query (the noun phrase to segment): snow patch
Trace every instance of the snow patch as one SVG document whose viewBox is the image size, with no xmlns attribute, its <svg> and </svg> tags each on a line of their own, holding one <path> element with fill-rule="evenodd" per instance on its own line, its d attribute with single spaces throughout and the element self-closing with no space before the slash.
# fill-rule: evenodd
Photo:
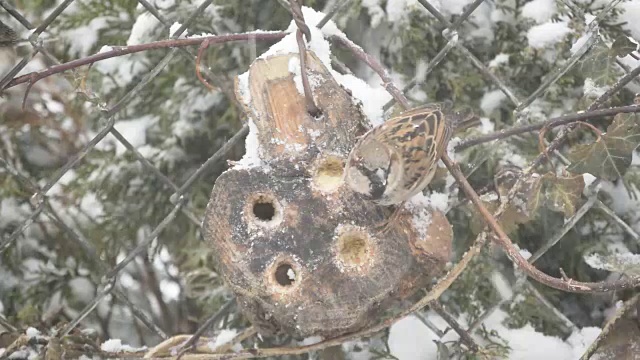
<svg viewBox="0 0 640 360">
<path fill-rule="evenodd" d="M 480 131 L 482 134 L 486 134 L 494 132 L 495 128 L 495 124 L 488 118 L 482 117 L 481 119 L 480 117 L 481 124 Z"/>
<path fill-rule="evenodd" d="M 563 40 L 566 35 L 573 31 L 569 28 L 569 21 L 564 21 L 562 22 L 548 22 L 534 26 L 528 30 L 527 37 L 529 46 L 533 48 L 544 48 L 555 44 Z"/>
<path fill-rule="evenodd" d="M 632 36 L 637 39 L 640 39 L 640 21 L 638 21 L 638 14 L 640 14 L 640 0 L 634 0 L 632 1 L 624 2 L 618 6 L 625 11 L 617 18 L 622 22 L 626 22 L 624 27 L 629 30 Z"/>
<path fill-rule="evenodd" d="M 527 3 L 522 7 L 522 16 L 526 18 L 533 19 L 537 24 L 543 23 L 549 21 L 552 17 L 557 11 L 556 6 L 554 0 L 534 0 Z"/>
<path fill-rule="evenodd" d="M 609 86 L 605 86 L 601 87 L 597 86 L 592 78 L 586 78 L 583 87 L 583 92 L 585 96 L 589 97 L 593 97 L 597 98 L 603 95 L 610 88 Z"/>
<path fill-rule="evenodd" d="M 227 343 L 228 343 L 235 338 L 238 333 L 236 329 L 223 329 L 218 335 L 215 339 L 215 341 L 211 343 L 207 344 L 212 351 L 213 350 Z"/>
<path fill-rule="evenodd" d="M 127 46 L 141 44 L 150 41 L 152 35 L 155 30 L 160 24 L 159 20 L 153 15 L 151 13 L 145 12 L 138 16 L 133 26 L 129 37 L 127 41 Z"/>
<path fill-rule="evenodd" d="M 484 113 L 488 115 L 492 113 L 496 109 L 498 108 L 503 100 L 506 99 L 506 95 L 502 91 L 498 89 L 499 90 L 494 90 L 487 92 L 485 92 L 481 100 L 480 106 Z"/>
<path fill-rule="evenodd" d="M 122 120 L 115 122 L 114 127 L 135 149 L 146 144 L 146 130 L 153 125 L 159 119 L 155 116 L 151 115 L 145 115 L 137 119 L 127 120 Z M 107 137 L 108 141 L 113 141 L 116 148 L 116 155 L 119 156 L 126 152 L 126 147 L 112 135 L 110 133 Z"/>
<path fill-rule="evenodd" d="M 496 54 L 495 58 L 490 61 L 488 65 L 490 68 L 494 68 L 500 66 L 498 65 L 506 64 L 508 63 L 510 55 L 505 53 L 501 53 L 497 55 Z"/>
<path fill-rule="evenodd" d="M 182 26 L 182 24 L 178 22 L 174 22 L 171 26 L 169 30 L 169 37 L 173 36 L 176 31 Z M 188 34 L 188 30 L 186 29 L 180 34 L 179 38 L 186 38 L 186 37 Z"/>
<path fill-rule="evenodd" d="M 101 344 L 101 350 L 107 352 L 115 353 L 120 352 L 133 352 L 142 351 L 146 350 L 146 347 L 139 348 L 135 348 L 128 345 L 123 345 L 121 339 L 110 339 Z"/>
</svg>

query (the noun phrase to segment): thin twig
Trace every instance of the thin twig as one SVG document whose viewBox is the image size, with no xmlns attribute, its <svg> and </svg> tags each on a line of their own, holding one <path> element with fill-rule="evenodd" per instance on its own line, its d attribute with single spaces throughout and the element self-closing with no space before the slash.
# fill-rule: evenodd
<svg viewBox="0 0 640 360">
<path fill-rule="evenodd" d="M 348 39 L 340 36 L 333 35 L 329 39 L 348 49 L 360 60 L 364 62 L 378 74 L 382 80 L 385 88 L 394 98 L 400 105 L 406 109 L 410 107 L 408 100 L 402 92 L 396 87 L 387 71 L 382 66 L 376 58 L 368 54 L 360 47 Z"/>
<path fill-rule="evenodd" d="M 446 311 L 439 301 L 433 300 L 429 305 L 439 316 L 443 318 L 460 337 L 461 341 L 465 345 L 474 353 L 478 352 L 480 348 L 476 343 L 468 332 L 460 326 L 460 325 L 453 316 Z"/>
<path fill-rule="evenodd" d="M 200 81 L 202 83 L 211 91 L 215 91 L 217 89 L 216 88 L 209 84 L 207 80 L 202 76 L 200 68 L 201 63 L 201 59 L 203 56 L 204 52 L 208 47 L 210 43 L 210 40 L 206 40 L 201 43 L 201 44 L 198 50 L 195 67 L 197 77 Z"/>
<path fill-rule="evenodd" d="M 588 293 L 605 292 L 637 287 L 640 286 L 640 277 L 632 277 L 626 280 L 595 282 L 580 282 L 569 278 L 561 279 L 550 276 L 542 272 L 529 263 L 521 254 L 498 223 L 496 219 L 486 208 L 477 194 L 466 180 L 458 165 L 453 162 L 446 153 L 441 158 L 456 180 L 460 185 L 467 196 L 481 214 L 487 224 L 494 233 L 493 241 L 500 246 L 513 263 L 530 277 L 539 282 L 550 287 L 568 292 L 583 293 Z"/>
<path fill-rule="evenodd" d="M 234 297 L 222 306 L 219 310 L 203 323 L 191 337 L 191 338 L 182 345 L 180 349 L 180 353 L 177 358 L 179 359 L 185 352 L 192 348 L 205 331 L 207 331 L 212 325 L 220 320 L 226 313 L 230 311 L 232 307 L 236 305 L 236 298 Z"/>
<path fill-rule="evenodd" d="M 512 136 L 529 132 L 537 131 L 545 127 L 552 128 L 580 121 L 587 120 L 599 117 L 616 115 L 622 113 L 636 113 L 640 112 L 640 106 L 636 105 L 630 105 L 626 106 L 605 109 L 588 111 L 580 113 L 565 115 L 547 120 L 539 123 L 514 127 L 489 134 L 471 138 L 461 142 L 454 147 L 455 151 L 460 151 L 476 145 Z"/>
<path fill-rule="evenodd" d="M 306 103 L 308 113 L 313 116 L 316 117 L 320 116 L 321 112 L 315 103 L 308 77 L 306 65 L 306 59 L 307 53 L 305 41 L 310 42 L 311 40 L 311 33 L 309 28 L 305 21 L 302 11 L 301 4 L 296 0 L 290 0 L 290 10 L 295 23 L 298 28 L 296 35 L 297 45 L 298 43 L 301 77 Z"/>
<path fill-rule="evenodd" d="M 150 50 L 198 45 L 205 41 L 209 41 L 210 44 L 218 44 L 236 41 L 245 41 L 251 39 L 269 41 L 280 40 L 287 34 L 284 32 L 248 32 L 250 33 L 231 34 L 182 39 L 171 39 L 136 45 L 117 47 L 113 47 L 113 50 L 103 52 L 83 58 L 52 66 L 44 70 L 29 73 L 15 78 L 8 83 L 3 90 L 25 83 L 35 83 L 43 78 L 75 68 L 111 58 Z"/>
<path fill-rule="evenodd" d="M 638 301 L 640 298 L 640 294 L 637 294 L 625 302 L 623 306 L 617 311 L 615 316 L 608 321 L 597 338 L 589 347 L 582 356 L 579 360 L 589 360 L 601 344 L 609 335 L 611 331 L 618 322 L 619 319 L 623 318 L 626 314 L 634 309 L 638 303 Z"/>
</svg>

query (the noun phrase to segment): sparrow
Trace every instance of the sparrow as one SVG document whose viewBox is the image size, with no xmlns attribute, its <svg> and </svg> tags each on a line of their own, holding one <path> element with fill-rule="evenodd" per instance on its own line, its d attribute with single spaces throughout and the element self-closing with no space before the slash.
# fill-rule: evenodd
<svg viewBox="0 0 640 360">
<path fill-rule="evenodd" d="M 18 40 L 18 35 L 15 30 L 10 27 L 0 20 L 0 47 L 8 47 L 12 46 L 16 44 Z"/>
<path fill-rule="evenodd" d="M 432 180 L 436 172 L 438 162 L 455 132 L 479 124 L 479 118 L 470 111 L 454 111 L 452 102 L 447 101 L 440 103 L 433 103 L 417 107 L 400 113 L 365 133 L 351 150 L 346 163 L 345 174 L 345 181 L 351 190 L 359 194 L 365 199 L 382 206 L 393 206 L 401 204 L 423 190 Z"/>
</svg>

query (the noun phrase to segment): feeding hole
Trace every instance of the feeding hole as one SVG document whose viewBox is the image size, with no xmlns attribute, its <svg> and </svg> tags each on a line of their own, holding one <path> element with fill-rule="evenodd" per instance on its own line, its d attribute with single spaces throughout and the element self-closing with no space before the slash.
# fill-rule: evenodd
<svg viewBox="0 0 640 360">
<path fill-rule="evenodd" d="M 295 271 L 291 265 L 287 263 L 280 263 L 276 268 L 274 272 L 274 278 L 276 282 L 280 285 L 285 287 L 293 285 L 296 280 L 296 275 L 297 275 Z"/>
<path fill-rule="evenodd" d="M 316 187 L 323 191 L 330 192 L 339 188 L 343 181 L 344 162 L 341 158 L 334 156 L 328 156 L 321 159 L 317 167 L 316 173 L 314 178 Z"/>
<path fill-rule="evenodd" d="M 249 199 L 247 206 L 245 209 L 246 213 L 250 214 L 247 220 L 250 222 L 269 227 L 279 224 L 282 219 L 282 210 L 280 205 L 272 195 L 268 194 L 264 194 L 253 194 Z"/>
<path fill-rule="evenodd" d="M 267 202 L 256 202 L 253 206 L 253 213 L 255 217 L 263 221 L 271 221 L 275 215 L 275 208 L 273 203 Z"/>
<path fill-rule="evenodd" d="M 350 228 L 343 231 L 338 235 L 336 247 L 337 256 L 343 266 L 353 268 L 359 268 L 369 264 L 373 256 L 372 241 L 368 234 L 363 230 L 356 228 Z"/>
</svg>

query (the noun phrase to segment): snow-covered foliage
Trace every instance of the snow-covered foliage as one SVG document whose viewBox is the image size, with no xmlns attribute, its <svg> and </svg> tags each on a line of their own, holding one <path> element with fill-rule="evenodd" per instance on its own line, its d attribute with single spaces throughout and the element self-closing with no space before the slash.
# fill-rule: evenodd
<svg viewBox="0 0 640 360">
<path fill-rule="evenodd" d="M 187 26 L 186 37 L 263 29 L 292 32 L 278 44 L 240 43 L 209 47 L 203 62 L 215 75 L 211 92 L 195 78 L 193 56 L 177 50 L 166 63 L 162 61 L 170 51 L 151 51 L 111 59 L 36 83 L 28 96 L 25 111 L 20 110 L 24 86 L 6 92 L 0 103 L 0 159 L 47 191 L 46 212 L 34 217 L 34 223 L 21 232 L 19 228 L 40 204 L 29 199 L 35 190 L 0 166 L 0 244 L 17 231 L 18 237 L 0 257 L 0 315 L 35 337 L 78 315 L 104 289 L 103 275 L 143 243 L 151 244 L 118 274 L 118 288 L 168 334 L 188 333 L 223 304 L 228 295 L 198 228 L 215 178 L 228 167 L 224 161 L 211 167 L 186 191 L 187 205 L 174 216 L 171 194 L 237 131 L 245 119 L 232 91 L 235 75 L 245 104 L 248 100 L 248 67 L 256 56 L 297 51 L 293 24 L 287 11 L 276 1 L 216 0 Z M 391 98 L 378 76 L 367 66 L 333 47 L 327 36 L 345 36 L 385 65 L 400 89 L 416 78 L 417 84 L 406 93 L 414 104 L 448 99 L 472 107 L 482 118 L 482 125 L 460 136 L 479 135 L 520 123 L 533 123 L 566 113 L 586 110 L 593 100 L 607 91 L 628 69 L 640 66 L 639 58 L 631 52 L 612 57 L 620 45 L 640 41 L 640 0 L 622 2 L 596 21 L 605 1 L 573 1 L 571 7 L 559 0 L 484 1 L 457 30 L 457 37 L 443 37 L 444 26 L 416 0 L 363 0 L 347 6 L 321 30 L 313 27 L 335 1 L 309 1 L 303 13 L 312 31 L 311 47 L 342 85 L 350 90 L 373 126 L 382 122 L 387 114 L 382 108 Z M 485 312 L 500 304 L 471 334 L 477 343 L 498 356 L 514 359 L 578 359 L 598 334 L 609 309 L 614 308 L 619 295 L 589 300 L 534 287 L 552 300 L 553 311 L 541 304 L 531 288 L 516 286 L 518 275 L 507 260 L 483 253 L 440 300 L 465 328 L 476 323 Z M 618 220 L 640 233 L 640 162 L 636 153 L 623 179 L 600 181 L 600 199 L 614 214 L 590 210 L 554 249 L 535 263 L 542 271 L 558 276 L 558 268 L 583 281 L 599 281 L 609 274 L 637 275 L 639 244 Z M 149 1 L 167 21 L 158 21 L 147 9 L 133 1 L 75 0 L 42 34 L 55 40 L 45 45 L 58 58 L 68 60 L 109 50 L 114 46 L 132 45 L 169 38 L 203 1 Z M 342 345 L 350 360 L 390 354 L 401 360 L 433 358 L 446 346 L 452 354 L 465 348 L 453 330 L 440 337 L 424 320 L 442 332 L 448 326 L 436 313 L 426 311 L 400 320 L 384 334 Z M 448 150 L 476 189 L 493 188 L 495 172 L 504 165 L 525 166 L 539 152 L 537 136 L 525 135 L 453 153 L 453 143 Z M 133 327 L 131 307 L 109 294 L 80 325 L 100 332 L 102 351 L 122 351 L 157 344 L 159 337 L 138 323 Z M 446 211 L 456 234 L 456 260 L 475 236 L 472 210 L 462 205 L 451 175 L 443 174 L 435 178 L 430 191 L 411 200 L 413 204 Z M 543 208 L 526 223 L 517 223 L 510 236 L 528 257 L 557 233 L 570 216 L 556 205 Z M 433 70 L 426 66 L 451 39 L 466 47 L 520 100 L 524 100 L 575 54 L 588 52 L 517 117 L 512 97 L 474 65 L 466 52 L 455 46 Z M 250 131 L 244 146 L 234 146 L 228 157 L 244 167 L 261 166 L 255 125 L 248 119 Z M 428 1 L 448 20 L 454 22 L 472 0 Z M 35 21 L 45 19 L 60 2 L 38 1 L 18 9 Z M 248 323 L 236 313 L 228 318 L 214 345 L 224 344 Z M 630 104 L 640 85 L 633 81 L 609 101 L 610 105 Z M 70 170 L 61 175 L 57 171 L 98 135 L 101 140 Z M 21 73 L 45 68 L 50 62 L 38 54 Z M 560 174 L 566 167 L 556 160 L 539 171 Z M 591 133 L 580 131 L 569 146 L 592 141 Z M 353 74 L 339 72 L 332 55 L 344 62 Z M 279 343 L 280 339 L 254 340 L 260 348 Z M 137 88 L 157 66 L 157 74 L 145 88 Z M 588 187 L 596 178 L 586 171 L 579 176 Z M 169 215 L 171 222 L 157 234 L 151 233 Z M 425 225 L 432 219 L 422 213 L 412 221 Z M 295 78 L 299 78 L 299 63 L 289 64 Z M 604 133 L 609 121 L 595 123 Z M 484 198 L 498 200 L 496 193 Z"/>
</svg>

